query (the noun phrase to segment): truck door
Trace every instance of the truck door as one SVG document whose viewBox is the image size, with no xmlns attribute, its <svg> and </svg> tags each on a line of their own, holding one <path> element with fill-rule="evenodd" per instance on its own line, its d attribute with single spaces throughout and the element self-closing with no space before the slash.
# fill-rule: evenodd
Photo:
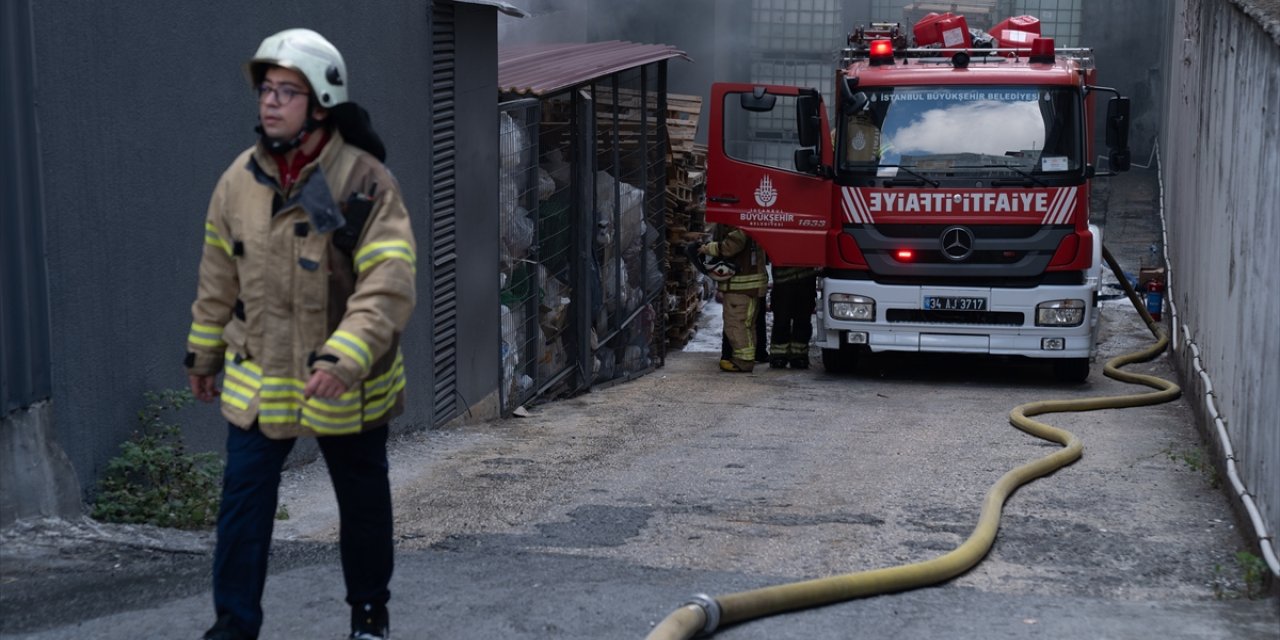
<svg viewBox="0 0 1280 640">
<path fill-rule="evenodd" d="M 832 164 L 831 131 L 820 94 L 812 89 L 771 85 L 715 83 L 712 90 L 710 130 L 708 140 L 707 201 L 706 220 L 741 227 L 764 248 L 773 264 L 792 266 L 824 266 L 827 232 L 831 227 L 832 182 L 828 178 Z"/>
</svg>

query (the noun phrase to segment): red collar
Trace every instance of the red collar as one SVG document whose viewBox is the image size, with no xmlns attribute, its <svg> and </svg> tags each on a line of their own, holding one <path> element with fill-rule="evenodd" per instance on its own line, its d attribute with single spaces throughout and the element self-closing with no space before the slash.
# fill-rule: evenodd
<svg viewBox="0 0 1280 640">
<path fill-rule="evenodd" d="M 291 162 L 286 160 L 288 154 L 271 154 L 276 163 L 279 174 L 279 184 L 287 192 L 298 178 L 302 168 L 313 161 L 320 155 L 328 141 L 329 134 L 327 130 L 320 128 L 319 133 L 321 138 L 313 153 L 308 154 L 299 147 Z"/>
</svg>

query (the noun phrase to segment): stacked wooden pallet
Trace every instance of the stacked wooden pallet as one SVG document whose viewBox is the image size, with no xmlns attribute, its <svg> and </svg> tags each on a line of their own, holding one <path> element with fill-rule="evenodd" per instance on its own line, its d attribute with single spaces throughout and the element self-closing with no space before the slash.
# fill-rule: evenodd
<svg viewBox="0 0 1280 640">
<path fill-rule="evenodd" d="M 679 349 L 685 346 L 695 331 L 705 297 L 702 280 L 684 253 L 685 245 L 708 240 L 705 219 L 706 147 L 695 142 L 702 97 L 668 94 L 667 130 L 670 141 L 667 166 L 666 221 L 668 244 L 668 264 L 666 284 L 667 316 L 667 343 L 669 348 Z"/>
<path fill-rule="evenodd" d="M 702 106 L 702 96 L 667 94 L 667 117 L 666 121 L 670 143 L 668 157 L 669 164 L 676 165 L 689 162 L 689 156 L 696 154 L 695 139 Z M 703 148 L 702 165 L 705 169 L 705 148 Z"/>
</svg>

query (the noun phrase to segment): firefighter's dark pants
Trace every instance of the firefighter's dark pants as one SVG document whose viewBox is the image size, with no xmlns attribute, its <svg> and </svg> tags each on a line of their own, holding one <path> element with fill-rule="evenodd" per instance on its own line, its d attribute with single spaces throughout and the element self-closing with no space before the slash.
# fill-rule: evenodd
<svg viewBox="0 0 1280 640">
<path fill-rule="evenodd" d="M 214 607 L 219 617 L 230 614 L 236 627 L 256 638 L 264 618 L 261 604 L 283 465 L 295 440 L 272 440 L 263 435 L 256 424 L 249 431 L 229 424 L 227 455 L 213 566 Z M 386 604 L 390 597 L 388 586 L 393 568 L 392 510 L 386 449 L 388 428 L 382 427 L 356 434 L 316 438 L 327 465 L 339 506 L 341 559 L 349 604 Z"/>
<path fill-rule="evenodd" d="M 804 277 L 788 281 L 775 281 L 770 294 L 770 308 L 773 314 L 773 320 L 770 352 L 773 358 L 793 361 L 808 358 L 809 342 L 812 336 L 811 317 L 815 309 L 816 287 L 816 277 Z"/>
</svg>

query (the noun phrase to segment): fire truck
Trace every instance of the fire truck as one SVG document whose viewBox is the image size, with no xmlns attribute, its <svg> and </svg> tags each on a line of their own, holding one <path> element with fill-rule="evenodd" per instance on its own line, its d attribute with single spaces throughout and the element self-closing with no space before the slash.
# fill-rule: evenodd
<svg viewBox="0 0 1280 640">
<path fill-rule="evenodd" d="M 816 337 L 826 371 L 851 372 L 861 354 L 872 352 L 943 352 L 1027 357 L 1046 360 L 1059 380 L 1086 380 L 1099 319 L 1098 295 L 1103 265 L 1101 231 L 1089 218 L 1089 181 L 1129 169 L 1128 132 L 1129 100 L 1113 89 L 1094 85 L 1096 72 L 1091 49 L 1058 49 L 1032 16 L 1009 18 L 988 31 L 969 30 L 962 16 L 932 13 L 913 27 L 913 47 L 898 24 L 876 23 L 853 31 L 837 65 L 830 113 L 818 88 L 717 82 L 713 86 L 708 144 L 707 221 L 740 227 L 766 250 L 772 264 L 822 268 Z M 1093 125 L 1096 94 L 1110 94 L 1105 113 L 1106 170 L 1094 165 Z"/>
</svg>

